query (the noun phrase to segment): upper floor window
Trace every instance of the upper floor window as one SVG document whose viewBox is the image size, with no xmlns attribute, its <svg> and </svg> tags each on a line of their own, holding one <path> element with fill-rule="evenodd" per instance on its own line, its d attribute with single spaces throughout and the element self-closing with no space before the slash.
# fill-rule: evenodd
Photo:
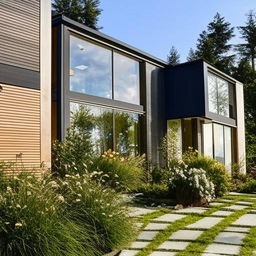
<svg viewBox="0 0 256 256">
<path fill-rule="evenodd" d="M 234 86 L 223 79 L 211 73 L 208 73 L 208 95 L 209 111 L 213 113 L 218 114 L 225 117 L 234 118 L 235 114 L 234 113 Z"/>
<path fill-rule="evenodd" d="M 116 53 L 114 53 L 114 98 L 117 100 L 123 101 L 135 104 L 139 104 L 140 99 L 139 88 L 140 83 L 139 70 L 139 62 L 120 54 Z"/>
<path fill-rule="evenodd" d="M 70 35 L 70 68 L 69 72 L 70 82 L 70 91 L 106 98 L 117 100 L 139 105 L 140 103 L 140 75 L 139 77 L 140 67 L 139 62 L 131 58 L 125 56 L 114 51 L 90 42 L 86 40 Z"/>
<path fill-rule="evenodd" d="M 87 94 L 107 98 L 112 98 L 112 55 L 111 51 L 107 49 L 70 35 L 70 90 L 75 92 Z"/>
</svg>

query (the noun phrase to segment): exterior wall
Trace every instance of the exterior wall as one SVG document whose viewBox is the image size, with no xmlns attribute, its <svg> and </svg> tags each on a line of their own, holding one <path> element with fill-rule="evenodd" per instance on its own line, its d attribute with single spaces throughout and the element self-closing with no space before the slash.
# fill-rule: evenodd
<svg viewBox="0 0 256 256">
<path fill-rule="evenodd" d="M 51 114 L 51 75 L 51 50 L 51 0 L 0 0 L 0 26 L 1 30 L 0 43 L 0 83 L 3 89 L 0 93 L 0 160 L 10 160 L 22 164 L 27 168 L 39 168 L 43 162 L 45 166 L 50 166 L 51 144 L 50 142 Z"/>
<path fill-rule="evenodd" d="M 245 139 L 245 128 L 244 109 L 244 101 L 243 84 L 237 82 L 236 85 L 236 94 L 237 114 L 237 130 L 236 134 L 237 138 L 237 153 L 238 163 L 241 163 L 242 165 L 242 172 L 245 173 L 246 173 L 246 155 L 245 146 L 246 148 Z"/>
<path fill-rule="evenodd" d="M 0 160 L 15 161 L 18 165 L 22 165 L 27 168 L 40 166 L 41 161 L 40 156 L 40 91 L 26 88 L 23 88 L 11 85 L 1 84 L 3 89 L 0 93 Z"/>
<path fill-rule="evenodd" d="M 151 162 L 158 165 L 162 163 L 161 155 L 158 149 L 161 143 L 162 138 L 166 135 L 167 129 L 167 122 L 165 113 L 165 98 L 164 69 L 153 65 L 146 62 L 146 73 L 145 77 L 146 91 L 145 103 L 146 115 L 145 125 L 146 131 L 146 151 L 148 159 Z"/>
</svg>

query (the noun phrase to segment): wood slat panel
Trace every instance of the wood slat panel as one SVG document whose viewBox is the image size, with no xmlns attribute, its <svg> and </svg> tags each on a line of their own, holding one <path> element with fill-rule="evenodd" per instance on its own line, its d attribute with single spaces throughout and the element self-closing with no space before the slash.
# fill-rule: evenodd
<svg viewBox="0 0 256 256">
<path fill-rule="evenodd" d="M 17 162 L 18 164 L 22 163 L 25 168 L 40 168 L 40 91 L 31 89 L 8 85 L 2 84 L 3 89 L 0 93 L 0 160 L 11 161 Z M 16 156 L 22 152 L 22 158 Z"/>
<path fill-rule="evenodd" d="M 40 71 L 40 0 L 0 0 L 0 28 L 1 32 L 0 41 L 0 63 L 31 70 L 36 71 Z"/>
</svg>

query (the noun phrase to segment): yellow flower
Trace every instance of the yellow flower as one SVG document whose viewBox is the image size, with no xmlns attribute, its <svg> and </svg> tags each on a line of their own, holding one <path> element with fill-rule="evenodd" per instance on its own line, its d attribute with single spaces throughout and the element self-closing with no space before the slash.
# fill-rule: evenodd
<svg viewBox="0 0 256 256">
<path fill-rule="evenodd" d="M 15 227 L 22 227 L 23 226 L 22 223 L 17 223 L 16 222 Z"/>
</svg>

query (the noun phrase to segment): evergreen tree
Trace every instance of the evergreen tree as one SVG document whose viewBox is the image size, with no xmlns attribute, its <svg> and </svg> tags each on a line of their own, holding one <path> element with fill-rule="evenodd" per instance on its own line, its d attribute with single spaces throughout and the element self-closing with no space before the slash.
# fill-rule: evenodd
<svg viewBox="0 0 256 256">
<path fill-rule="evenodd" d="M 56 13 L 63 14 L 68 17 L 78 22 L 97 30 L 101 29 L 102 28 L 97 26 L 98 20 L 98 18 L 102 11 L 99 7 L 100 3 L 100 0 L 53 0 L 53 9 Z"/>
<path fill-rule="evenodd" d="M 245 43 L 243 44 L 239 44 L 237 47 L 237 48 L 239 52 L 242 57 L 247 59 L 251 61 L 252 67 L 254 71 L 255 69 L 256 49 L 256 14 L 251 11 L 248 15 L 247 21 L 245 26 L 242 26 L 238 27 L 242 36 L 241 36 L 245 41 Z"/>
<path fill-rule="evenodd" d="M 213 21 L 208 24 L 207 30 L 203 31 L 200 35 L 198 40 L 197 47 L 195 54 L 197 58 L 201 58 L 207 61 L 221 70 L 225 72 L 230 73 L 230 69 L 234 60 L 234 55 L 227 55 L 233 46 L 229 44 L 230 39 L 234 36 L 233 32 L 235 28 L 230 27 L 230 23 L 225 21 L 225 17 L 221 17 L 218 12 L 215 16 Z"/>
<path fill-rule="evenodd" d="M 189 62 L 197 60 L 198 58 L 196 55 L 195 51 L 191 48 L 190 49 L 187 57 L 187 61 Z"/>
<path fill-rule="evenodd" d="M 174 65 L 180 63 L 180 56 L 177 50 L 173 45 L 170 50 L 169 55 L 168 54 L 167 59 L 168 63 Z"/>
</svg>

